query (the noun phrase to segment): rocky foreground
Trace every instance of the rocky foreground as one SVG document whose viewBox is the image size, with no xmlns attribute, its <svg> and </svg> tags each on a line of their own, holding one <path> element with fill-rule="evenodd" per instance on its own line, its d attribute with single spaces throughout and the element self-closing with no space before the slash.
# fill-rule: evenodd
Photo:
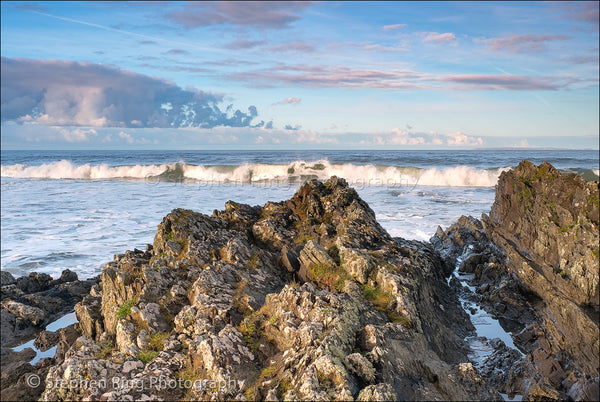
<svg viewBox="0 0 600 402">
<path fill-rule="evenodd" d="M 513 332 L 515 344 L 528 356 L 521 362 L 499 352 L 481 374 L 507 393 L 513 392 L 530 395 L 532 399 L 550 399 L 599 400 L 599 279 L 599 211 L 598 182 L 587 182 L 575 174 L 563 175 L 547 163 L 536 166 L 525 160 L 513 171 L 503 173 L 499 178 L 495 201 L 488 216 L 484 215 L 481 220 L 464 217 L 444 232 L 440 227 L 431 241 L 447 265 L 458 265 L 460 271 L 472 273 L 474 277 L 470 284 L 476 288 L 475 293 L 469 292 L 468 296 L 500 319 L 505 328 Z M 494 373 L 494 365 L 512 363 L 514 368 L 507 373 Z"/>
<path fill-rule="evenodd" d="M 492 212 L 481 220 L 464 217 L 445 231 L 440 228 L 430 243 L 393 238 L 377 223 L 374 212 L 343 179 L 333 177 L 326 182 L 311 181 L 304 184 L 290 200 L 253 207 L 230 201 L 211 216 L 176 208 L 159 224 L 153 245 L 117 256 L 104 267 L 100 280 L 74 307 L 80 324 L 53 337 L 68 345 L 57 349 L 56 357 L 9 377 L 2 368 L 2 399 L 81 400 L 225 400 L 502 400 L 501 394 L 522 394 L 526 400 L 557 399 L 594 400 L 599 399 L 598 282 L 598 182 L 587 182 L 575 175 L 562 175 L 549 165 L 524 162 L 515 170 L 501 175 Z M 469 361 L 469 340 L 475 330 L 461 303 L 464 299 L 478 304 L 500 319 L 523 355 L 497 340 L 489 342 L 495 350 L 485 362 Z M 471 274 L 470 290 L 462 286 L 453 275 L 455 268 Z M 11 306 L 15 297 L 7 296 L 3 278 L 3 310 L 20 317 Z M 31 386 L 31 375 L 41 376 L 40 386 Z"/>
<path fill-rule="evenodd" d="M 79 335 L 74 324 L 55 333 L 44 330 L 45 326 L 72 310 L 75 303 L 81 301 L 90 291 L 93 285 L 98 282 L 98 278 L 80 281 L 77 274 L 67 269 L 58 279 L 53 279 L 50 275 L 35 273 L 16 279 L 9 272 L 1 271 L 1 302 L 0 319 L 1 341 L 1 400 L 30 400 L 40 395 L 40 388 L 33 388 L 26 385 L 26 378 L 31 372 L 44 377 L 51 364 L 57 363 Z M 34 366 L 29 363 L 35 356 L 35 350 L 28 348 L 16 353 L 10 348 L 33 337 L 36 337 L 35 344 L 43 352 L 57 345 L 57 353 L 55 359 L 44 359 Z"/>
</svg>

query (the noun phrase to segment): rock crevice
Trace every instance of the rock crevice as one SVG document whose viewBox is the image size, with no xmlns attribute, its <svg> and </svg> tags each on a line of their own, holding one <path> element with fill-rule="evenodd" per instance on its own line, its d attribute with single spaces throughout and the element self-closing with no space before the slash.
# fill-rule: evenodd
<svg viewBox="0 0 600 402">
<path fill-rule="evenodd" d="M 461 217 L 457 223 L 444 231 L 440 228 L 432 239 L 433 245 L 443 258 L 447 266 L 458 265 L 460 272 L 475 274 L 471 284 L 477 291 L 468 296 L 480 304 L 514 334 L 515 344 L 528 356 L 519 367 L 522 376 L 529 377 L 529 384 L 521 381 L 516 388 L 528 398 L 573 399 L 597 400 L 599 379 L 599 339 L 598 322 L 599 304 L 598 287 L 599 261 L 598 182 L 587 182 L 575 174 L 562 174 L 547 163 L 536 166 L 524 160 L 515 170 L 502 173 L 498 182 L 495 201 L 489 215 L 483 215 L 481 221 L 471 217 Z"/>
</svg>

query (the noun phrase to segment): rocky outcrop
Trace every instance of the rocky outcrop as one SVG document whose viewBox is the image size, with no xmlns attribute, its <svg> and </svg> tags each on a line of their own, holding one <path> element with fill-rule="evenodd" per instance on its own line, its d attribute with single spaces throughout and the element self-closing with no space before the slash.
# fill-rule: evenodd
<svg viewBox="0 0 600 402">
<path fill-rule="evenodd" d="M 477 291 L 470 296 L 499 319 L 506 329 L 513 332 L 515 344 L 528 355 L 520 369 L 529 376 L 528 384 L 522 382 L 518 387 L 528 398 L 575 399 L 597 400 L 599 379 L 598 282 L 599 267 L 598 246 L 598 182 L 588 182 L 573 174 L 563 175 L 547 163 L 536 166 L 525 160 L 514 171 L 504 172 L 499 178 L 495 201 L 488 216 L 484 215 L 481 221 L 470 217 L 462 217 L 457 223 L 444 231 L 439 228 L 432 242 L 443 258 L 447 269 L 456 266 L 461 272 L 472 273 L 474 277 L 471 284 Z"/>
<path fill-rule="evenodd" d="M 290 200 L 254 207 L 230 201 L 210 216 L 183 209 L 172 210 L 159 226 L 152 246 L 116 256 L 103 270 L 100 282 L 76 307 L 82 333 L 60 363 L 50 368 L 46 379 L 95 386 L 47 387 L 42 396 L 44 400 L 88 399 L 95 400 L 195 399 L 286 400 L 501 399 L 469 361 L 464 339 L 473 329 L 445 278 L 443 263 L 429 244 L 392 238 L 376 221 L 373 211 L 344 180 L 334 177 L 324 183 L 312 180 L 304 184 Z"/>
<path fill-rule="evenodd" d="M 525 160 L 513 171 L 503 173 L 499 180 L 496 198 L 489 215 L 483 222 L 492 240 L 504 249 L 514 251 L 511 265 L 533 291 L 540 294 L 552 292 L 559 298 L 569 300 L 581 307 L 588 307 L 596 311 L 600 308 L 598 281 L 598 232 L 599 212 L 598 183 L 586 181 L 576 174 L 563 175 L 546 162 L 537 167 Z"/>
<path fill-rule="evenodd" d="M 33 337 L 43 329 L 45 325 L 72 310 L 74 305 L 89 293 L 91 286 L 98 281 L 94 279 L 82 281 L 78 280 L 77 274 L 67 269 L 63 271 L 59 279 L 54 280 L 50 275 L 46 274 L 33 272 L 26 276 L 14 279 L 10 273 L 2 271 L 1 310 L 2 347 L 11 346 Z"/>
<path fill-rule="evenodd" d="M 1 370 L 2 374 L 1 391 L 2 400 L 27 400 L 38 399 L 44 388 L 27 386 L 26 379 L 31 374 L 45 376 L 50 364 L 60 360 L 60 351 L 71 345 L 72 337 L 67 335 L 75 331 L 74 327 L 66 328 L 56 333 L 44 331 L 46 325 L 73 310 L 74 305 L 88 294 L 93 284 L 98 281 L 94 279 L 79 281 L 76 273 L 66 269 L 62 273 L 59 279 L 53 279 L 50 275 L 34 272 L 16 279 L 8 272 L 2 270 L 1 307 L 0 311 L 2 340 L 1 349 Z M 23 343 L 37 336 L 34 345 L 42 350 L 46 350 L 58 344 L 57 360 L 41 361 L 34 365 L 28 363 L 37 355 L 33 349 L 27 348 L 19 352 L 14 352 L 11 347 Z"/>
</svg>

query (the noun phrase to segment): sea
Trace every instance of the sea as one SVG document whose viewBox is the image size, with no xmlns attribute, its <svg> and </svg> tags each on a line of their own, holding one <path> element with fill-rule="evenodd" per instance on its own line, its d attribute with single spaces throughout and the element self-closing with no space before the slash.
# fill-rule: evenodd
<svg viewBox="0 0 600 402">
<path fill-rule="evenodd" d="M 304 181 L 315 178 L 323 181 L 333 175 L 344 178 L 373 209 L 380 224 L 393 236 L 428 241 L 439 226 L 446 228 L 463 215 L 479 216 L 488 212 L 494 200 L 496 184 L 500 173 L 515 167 L 525 158 L 536 164 L 547 161 L 563 172 L 575 172 L 590 180 L 599 180 L 598 150 L 524 150 L 513 150 L 305 151 L 1 151 L 1 269 L 20 277 L 36 270 L 58 277 L 64 268 L 75 271 L 81 279 L 98 275 L 114 254 L 151 245 L 158 224 L 173 208 L 186 208 L 207 214 L 223 209 L 227 200 L 260 206 L 268 202 L 289 199 Z"/>
</svg>

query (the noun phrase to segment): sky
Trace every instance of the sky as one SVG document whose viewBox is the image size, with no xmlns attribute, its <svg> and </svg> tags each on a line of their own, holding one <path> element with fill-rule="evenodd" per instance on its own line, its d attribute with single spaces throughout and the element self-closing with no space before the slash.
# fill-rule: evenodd
<svg viewBox="0 0 600 402">
<path fill-rule="evenodd" d="M 1 2 L 1 149 L 449 149 L 490 148 L 599 148 L 599 51 L 598 2 L 165 2 Z"/>
</svg>

